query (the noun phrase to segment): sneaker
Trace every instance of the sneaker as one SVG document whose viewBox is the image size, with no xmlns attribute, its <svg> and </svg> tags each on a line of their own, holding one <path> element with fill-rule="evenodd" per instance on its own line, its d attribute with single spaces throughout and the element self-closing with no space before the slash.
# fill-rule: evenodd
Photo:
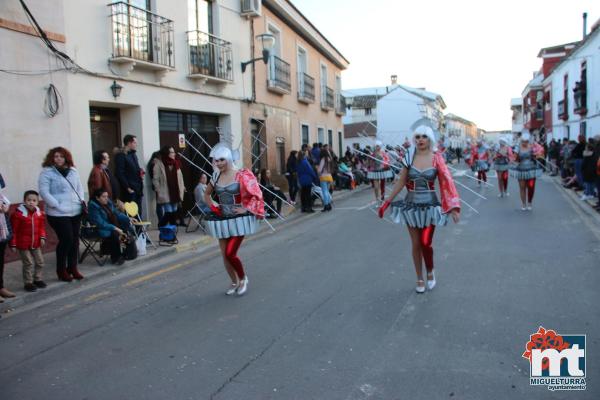
<svg viewBox="0 0 600 400">
<path fill-rule="evenodd" d="M 432 290 L 436 285 L 436 281 L 434 272 L 432 271 L 431 275 L 431 279 L 430 280 L 428 275 L 427 280 L 427 288 L 428 290 Z"/>
<path fill-rule="evenodd" d="M 248 284 L 249 281 L 246 275 L 240 282 L 240 283 L 237 289 L 237 294 L 238 296 L 242 296 L 247 292 Z"/>
<path fill-rule="evenodd" d="M 47 287 L 47 284 L 42 280 L 37 280 L 39 281 L 34 281 L 33 283 L 37 288 L 41 288 L 42 289 Z"/>
<path fill-rule="evenodd" d="M 236 283 L 231 283 L 230 288 L 224 293 L 229 296 L 235 294 L 238 288 L 238 284 Z"/>
<path fill-rule="evenodd" d="M 507 197 L 511 196 L 510 195 L 510 193 L 508 192 L 504 192 L 504 195 Z"/>
<path fill-rule="evenodd" d="M 527 210 L 530 211 L 532 210 L 532 206 L 530 204 L 528 207 L 527 205 Z"/>
<path fill-rule="evenodd" d="M 24 290 L 28 292 L 35 292 L 37 291 L 37 287 L 32 283 L 28 283 L 24 285 Z"/>
<path fill-rule="evenodd" d="M 425 287 L 425 282 L 422 280 L 418 280 L 417 283 L 417 285 L 415 289 L 417 293 L 421 294 L 425 292 L 426 288 Z M 424 286 L 420 286 L 421 282 L 423 285 Z"/>
</svg>

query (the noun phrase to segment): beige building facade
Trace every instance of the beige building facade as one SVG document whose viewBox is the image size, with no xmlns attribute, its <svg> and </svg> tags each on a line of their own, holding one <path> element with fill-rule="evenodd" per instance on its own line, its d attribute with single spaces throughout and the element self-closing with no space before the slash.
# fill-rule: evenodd
<svg viewBox="0 0 600 400">
<path fill-rule="evenodd" d="M 256 62 L 245 74 L 252 75 L 253 93 L 251 100 L 242 106 L 243 118 L 243 164 L 257 170 L 265 168 L 270 169 L 276 182 L 285 186 L 285 164 L 291 150 L 300 150 L 302 144 L 327 143 L 337 155 L 343 152 L 343 129 L 342 116 L 345 112 L 345 105 L 341 93 L 341 73 L 350 64 L 343 56 L 288 0 L 263 0 L 262 5 L 262 15 L 251 21 L 251 29 L 254 37 L 263 33 L 269 33 L 275 36 L 275 45 L 268 63 Z M 259 43 L 254 44 L 254 57 L 259 57 L 262 50 Z"/>
</svg>

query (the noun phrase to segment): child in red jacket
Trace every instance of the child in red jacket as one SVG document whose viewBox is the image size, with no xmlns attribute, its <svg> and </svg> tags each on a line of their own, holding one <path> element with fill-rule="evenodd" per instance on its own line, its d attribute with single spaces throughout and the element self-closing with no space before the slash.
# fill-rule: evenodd
<svg viewBox="0 0 600 400">
<path fill-rule="evenodd" d="M 42 280 L 42 271 L 44 264 L 43 254 L 41 248 L 44 247 L 46 238 L 45 223 L 45 214 L 38 208 L 39 194 L 35 191 L 31 190 L 24 193 L 24 201 L 11 216 L 11 223 L 13 227 L 13 236 L 9 245 L 14 253 L 18 250 L 22 260 L 23 266 L 23 271 L 24 289 L 30 292 L 34 292 L 39 288 L 44 288 L 48 285 Z M 35 269 L 32 275 L 32 267 L 35 262 Z"/>
</svg>

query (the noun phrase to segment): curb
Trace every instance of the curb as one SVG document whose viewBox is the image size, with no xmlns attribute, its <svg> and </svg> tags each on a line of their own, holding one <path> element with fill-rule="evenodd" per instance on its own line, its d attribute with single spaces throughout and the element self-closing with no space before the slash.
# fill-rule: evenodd
<svg viewBox="0 0 600 400">
<path fill-rule="evenodd" d="M 124 271 L 122 266 L 105 265 L 85 272 L 86 279 L 81 283 L 75 281 L 71 284 L 60 282 L 49 283 L 48 287 L 35 293 L 21 292 L 16 298 L 5 299 L 4 303 L 0 303 L 0 314 L 9 313 L 15 308 L 30 305 L 37 303 L 43 304 L 59 294 L 63 295 L 69 292 L 83 291 L 99 278 L 113 274 L 117 274 Z M 202 248 L 201 253 L 205 253 L 218 248 L 218 241 L 210 236 L 204 235 L 184 243 L 171 246 L 156 246 L 157 250 L 151 250 L 145 255 L 127 262 L 125 270 L 130 273 L 138 273 L 143 271 L 142 265 L 171 255 L 189 252 Z M 307 214 L 293 211 L 288 213 L 285 220 L 273 220 L 272 225 L 278 227 L 284 224 L 288 225 L 294 225 L 321 213 Z M 370 186 L 343 192 L 337 196 L 333 196 L 333 201 L 340 201 L 370 188 Z M 265 223 L 259 231 L 249 239 L 255 241 L 273 233 Z"/>
<path fill-rule="evenodd" d="M 600 213 L 596 212 L 592 207 L 587 201 L 581 201 L 573 190 L 564 188 L 560 182 L 560 178 L 556 177 L 551 177 L 552 181 L 562 193 L 563 193 L 576 205 L 578 209 L 588 217 L 592 219 L 600 227 Z"/>
</svg>

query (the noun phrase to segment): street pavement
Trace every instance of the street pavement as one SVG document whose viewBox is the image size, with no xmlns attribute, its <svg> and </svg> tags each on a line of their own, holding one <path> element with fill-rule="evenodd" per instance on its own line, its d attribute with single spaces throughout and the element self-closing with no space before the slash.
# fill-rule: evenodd
<svg viewBox="0 0 600 400">
<path fill-rule="evenodd" d="M 457 180 L 489 199 L 484 200 L 459 187 L 459 192 L 480 214 L 463 207 L 461 222 L 436 229 L 434 244 L 437 286 L 423 295 L 415 293 L 415 276 L 410 254 L 410 241 L 405 228 L 377 218 L 367 205 L 373 198 L 367 190 L 335 203 L 333 212 L 308 216 L 279 227 L 277 231 L 247 239 L 240 252 L 250 280 L 248 293 L 240 298 L 224 296 L 229 281 L 216 248 L 200 253 L 187 252 L 152 261 L 142 272 L 104 276 L 92 284 L 40 304 L 27 304 L 0 319 L 0 399 L 341 399 L 600 399 L 598 356 L 600 261 L 600 227 L 586 218 L 547 176 L 539 180 L 533 212 L 521 212 L 516 182 L 510 181 L 511 198 L 496 198 L 496 188 L 477 188 L 477 183 L 463 176 Z M 567 334 L 587 334 L 587 391 L 554 393 L 541 386 L 529 386 L 529 362 L 521 357 L 528 339 L 540 326 Z"/>
</svg>

